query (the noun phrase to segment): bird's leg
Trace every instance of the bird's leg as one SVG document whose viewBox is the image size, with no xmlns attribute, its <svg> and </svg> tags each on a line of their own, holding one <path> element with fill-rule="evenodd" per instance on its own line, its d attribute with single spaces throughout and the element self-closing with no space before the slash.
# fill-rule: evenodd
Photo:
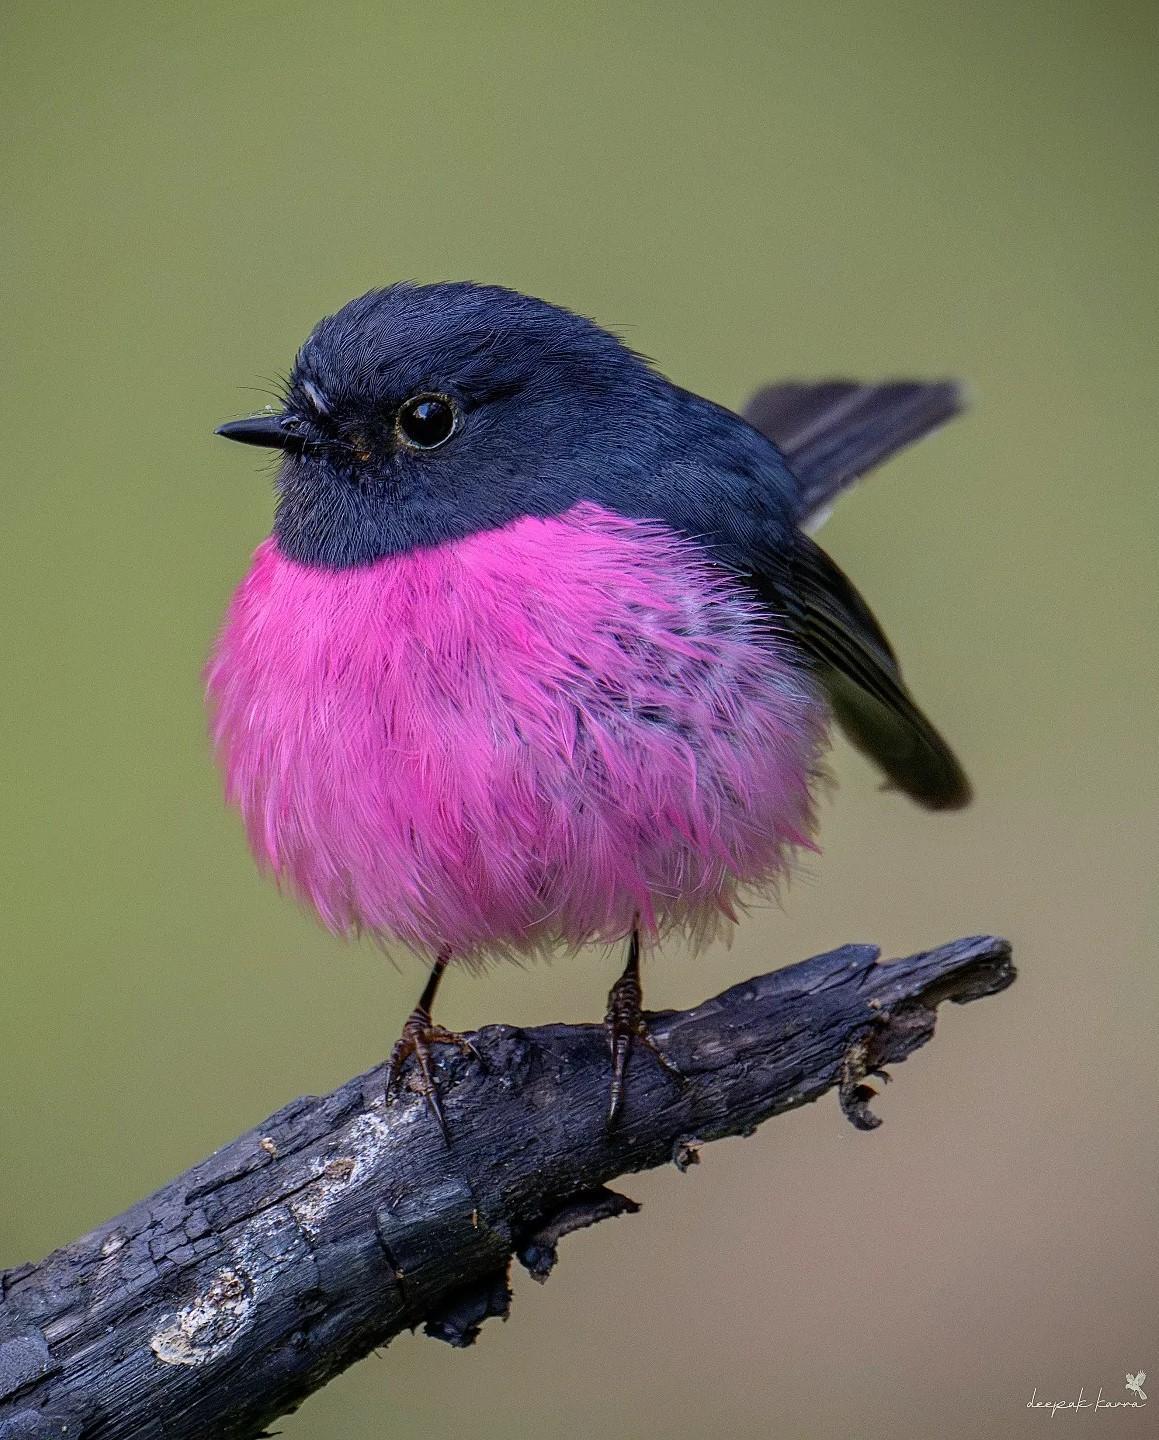
<svg viewBox="0 0 1159 1440">
<path fill-rule="evenodd" d="M 609 992 L 605 1025 L 608 1031 L 612 1068 L 607 1125 L 609 1129 L 613 1126 L 622 1103 L 626 1068 L 633 1040 L 638 1040 L 650 1050 L 665 1071 L 683 1083 L 685 1078 L 663 1053 L 650 1034 L 642 1007 L 642 988 L 640 976 L 640 937 L 638 927 L 634 927 L 629 942 L 627 962 L 623 973 Z"/>
<path fill-rule="evenodd" d="M 478 1052 L 463 1036 L 433 1023 L 430 1011 L 442 976 L 451 958 L 450 948 L 444 948 L 437 956 L 419 1000 L 404 1026 L 401 1035 L 390 1056 L 387 1069 L 386 1098 L 388 1102 L 408 1056 L 414 1054 L 419 1072 L 415 1088 L 423 1095 L 445 1138 L 449 1138 L 437 1083 L 431 1065 L 431 1048 L 437 1044 L 452 1045 L 478 1059 Z"/>
</svg>

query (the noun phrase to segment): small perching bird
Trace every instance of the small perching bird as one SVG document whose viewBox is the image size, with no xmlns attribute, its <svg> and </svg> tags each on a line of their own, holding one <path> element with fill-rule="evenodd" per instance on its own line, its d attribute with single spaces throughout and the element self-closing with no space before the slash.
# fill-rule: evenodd
<svg viewBox="0 0 1159 1440">
<path fill-rule="evenodd" d="M 958 761 L 908 693 L 891 647 L 861 596 L 801 528 L 864 470 L 948 419 L 959 407 L 952 384 L 782 384 L 756 396 L 747 420 L 674 385 L 604 329 L 565 310 L 505 289 L 464 284 L 398 285 L 356 299 L 317 326 L 298 354 L 280 410 L 221 426 L 224 437 L 281 450 L 275 524 L 233 600 L 207 676 L 214 731 L 230 800 L 241 808 L 257 860 L 308 902 L 331 930 L 398 940 L 432 958 L 431 978 L 390 1059 L 390 1084 L 413 1053 L 420 1087 L 442 1124 L 430 1047 L 465 1041 L 431 1022 L 430 1007 L 446 964 L 628 940 L 628 966 L 609 998 L 613 1120 L 633 1038 L 652 1046 L 641 1008 L 639 950 L 677 929 L 704 943 L 735 917 L 738 894 L 772 888 L 814 836 L 814 800 L 831 713 L 894 785 L 931 810 L 962 806 L 971 793 Z"/>
</svg>

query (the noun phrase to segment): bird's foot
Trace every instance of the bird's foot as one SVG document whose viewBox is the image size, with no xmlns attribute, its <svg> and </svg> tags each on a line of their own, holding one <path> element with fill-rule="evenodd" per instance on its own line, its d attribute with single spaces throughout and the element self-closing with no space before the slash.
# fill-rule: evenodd
<svg viewBox="0 0 1159 1440">
<path fill-rule="evenodd" d="M 639 933 L 632 933 L 628 961 L 624 972 L 609 992 L 607 1013 L 605 1019 L 612 1061 L 612 1073 L 606 1124 L 609 1130 L 613 1127 L 623 1101 L 627 1063 L 634 1041 L 638 1041 L 649 1050 L 664 1070 L 684 1086 L 687 1078 L 666 1056 L 651 1034 L 642 1005 L 642 989 L 639 972 Z"/>
<path fill-rule="evenodd" d="M 389 1102 L 407 1059 L 414 1055 L 418 1072 L 411 1086 L 425 1098 L 428 1108 L 438 1123 L 445 1140 L 450 1141 L 436 1076 L 432 1064 L 432 1049 L 438 1045 L 451 1045 L 476 1059 L 480 1058 L 477 1050 L 464 1036 L 432 1022 L 429 1011 L 420 1003 L 410 1015 L 388 1061 L 385 1099 Z"/>
</svg>

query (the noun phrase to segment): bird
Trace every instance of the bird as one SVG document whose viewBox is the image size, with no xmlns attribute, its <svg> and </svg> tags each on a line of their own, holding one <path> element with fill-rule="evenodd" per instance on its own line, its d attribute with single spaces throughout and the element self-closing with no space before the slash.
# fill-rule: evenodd
<svg viewBox="0 0 1159 1440">
<path fill-rule="evenodd" d="M 972 793 L 960 762 L 909 692 L 894 651 L 865 600 L 808 532 L 836 496 L 865 471 L 954 416 L 962 402 L 954 381 L 794 381 L 761 389 L 742 415 L 680 387 L 608 329 L 570 310 L 494 284 L 404 282 L 366 293 L 320 321 L 299 350 L 276 406 L 218 427 L 218 436 L 279 452 L 273 527 L 232 598 L 205 673 L 211 728 L 228 802 L 241 812 L 255 859 L 336 933 L 410 947 L 430 966 L 425 988 L 387 1062 L 388 1100 L 413 1059 L 411 1082 L 447 1135 L 435 1058 L 440 1045 L 475 1054 L 468 1040 L 432 1021 L 432 1005 L 446 969 L 626 943 L 626 968 L 608 996 L 609 1127 L 622 1111 L 628 1058 L 639 1044 L 678 1082 L 681 1074 L 652 1038 L 643 1006 L 640 956 L 677 934 L 700 948 L 738 921 L 747 900 L 774 892 L 804 852 L 813 851 L 831 722 L 905 795 L 933 812 L 963 807 Z"/>
</svg>

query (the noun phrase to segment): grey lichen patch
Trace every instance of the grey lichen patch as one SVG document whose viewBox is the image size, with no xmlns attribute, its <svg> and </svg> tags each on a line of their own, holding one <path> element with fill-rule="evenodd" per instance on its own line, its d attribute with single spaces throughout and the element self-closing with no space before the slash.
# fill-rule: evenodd
<svg viewBox="0 0 1159 1440">
<path fill-rule="evenodd" d="M 289 1202 L 289 1208 L 305 1235 L 311 1240 L 317 1239 L 322 1221 L 332 1207 L 337 1192 L 348 1185 L 357 1170 L 357 1163 L 352 1157 L 342 1156 L 330 1160 L 321 1167 L 317 1179 L 300 1196 Z"/>
<path fill-rule="evenodd" d="M 343 1137 L 342 1153 L 320 1164 L 313 1181 L 287 1204 L 307 1240 L 318 1240 L 322 1224 L 342 1193 L 365 1177 L 380 1163 L 383 1152 L 392 1139 L 392 1131 L 380 1117 L 365 1112 L 353 1122 Z"/>
<path fill-rule="evenodd" d="M 107 1259 L 117 1254 L 128 1242 L 128 1238 L 124 1230 L 119 1227 L 111 1231 L 102 1243 L 100 1252 L 103 1259 Z"/>
<path fill-rule="evenodd" d="M 251 1322 L 255 1303 L 252 1287 L 246 1274 L 238 1267 L 219 1270 L 205 1291 L 174 1315 L 167 1315 L 150 1342 L 150 1348 L 162 1364 L 196 1366 L 212 1361 L 230 1348 Z"/>
</svg>

